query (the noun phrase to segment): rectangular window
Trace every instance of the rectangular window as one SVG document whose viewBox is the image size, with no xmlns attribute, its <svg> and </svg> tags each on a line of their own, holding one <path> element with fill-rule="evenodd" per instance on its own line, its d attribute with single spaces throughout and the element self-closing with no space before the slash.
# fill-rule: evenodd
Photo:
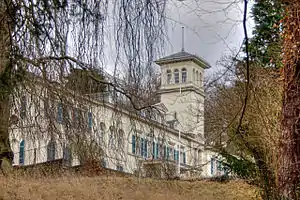
<svg viewBox="0 0 300 200">
<path fill-rule="evenodd" d="M 63 111 L 62 104 L 60 103 L 58 103 L 57 108 L 57 119 L 58 123 L 62 123 L 63 121 Z"/>
<path fill-rule="evenodd" d="M 167 147 L 167 158 L 169 161 L 170 153 L 170 147 Z"/>
<path fill-rule="evenodd" d="M 106 161 L 103 159 L 101 159 L 101 166 L 104 168 L 108 167 L 107 166 Z"/>
<path fill-rule="evenodd" d="M 222 171 L 222 163 L 219 161 L 217 161 L 217 167 L 218 171 Z"/>
<path fill-rule="evenodd" d="M 215 174 L 214 173 L 214 167 L 215 159 L 213 158 L 211 158 L 211 175 Z"/>
<path fill-rule="evenodd" d="M 91 131 L 92 127 L 92 122 L 93 118 L 92 117 L 92 113 L 90 112 L 88 112 L 88 127 Z"/>
<path fill-rule="evenodd" d="M 177 163 L 179 160 L 179 151 L 174 149 L 174 159 Z"/>
<path fill-rule="evenodd" d="M 123 166 L 119 165 L 117 165 L 117 170 L 123 172 L 124 171 Z"/>
<path fill-rule="evenodd" d="M 159 144 L 155 142 L 153 142 L 152 152 L 153 154 L 153 159 L 158 159 L 159 151 Z"/>
<path fill-rule="evenodd" d="M 186 164 L 186 154 L 187 153 L 183 152 L 183 164 Z"/>
<path fill-rule="evenodd" d="M 141 138 L 141 148 L 140 146 L 141 150 L 140 149 L 141 156 L 144 156 L 144 138 Z"/>
<path fill-rule="evenodd" d="M 148 156 L 148 141 L 145 139 L 141 139 L 143 140 L 142 147 L 143 145 L 143 149 L 142 156 L 145 158 L 149 157 Z"/>
<path fill-rule="evenodd" d="M 163 145 L 164 153 L 163 154 L 163 158 L 166 159 L 167 157 L 167 146 Z"/>
<path fill-rule="evenodd" d="M 134 135 L 132 135 L 132 153 L 135 154 L 136 154 L 136 136 Z"/>
<path fill-rule="evenodd" d="M 155 158 L 155 145 L 156 147 L 154 140 L 152 143 L 152 156 L 154 160 Z"/>
</svg>

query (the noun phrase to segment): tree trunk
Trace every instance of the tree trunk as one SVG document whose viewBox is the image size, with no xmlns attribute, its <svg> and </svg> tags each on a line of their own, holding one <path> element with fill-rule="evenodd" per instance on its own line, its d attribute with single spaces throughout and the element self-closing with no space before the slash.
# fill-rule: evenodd
<svg viewBox="0 0 300 200">
<path fill-rule="evenodd" d="M 300 54 L 300 23 L 299 19 L 300 13 L 300 0 L 289 0 L 286 9 L 286 16 L 283 21 L 284 25 L 284 45 L 283 49 L 284 57 L 283 62 L 284 60 L 284 90 L 282 114 L 282 130 L 279 168 L 278 175 L 279 190 L 282 198 L 294 200 L 298 199 L 297 196 L 297 189 L 300 185 L 300 111 L 300 62 L 299 58 Z"/>
<path fill-rule="evenodd" d="M 15 9 L 13 5 L 11 0 L 7 0 L 3 1 L 0 1 L 0 16 L 1 20 L 0 25 L 0 48 L 1 46 L 0 55 L 0 166 L 3 171 L 5 166 L 10 166 L 13 156 L 10 146 L 9 141 L 9 123 L 10 105 L 9 101 L 12 89 L 12 78 L 13 61 L 11 51 L 13 44 L 11 34 L 15 26 L 14 17 Z"/>
</svg>

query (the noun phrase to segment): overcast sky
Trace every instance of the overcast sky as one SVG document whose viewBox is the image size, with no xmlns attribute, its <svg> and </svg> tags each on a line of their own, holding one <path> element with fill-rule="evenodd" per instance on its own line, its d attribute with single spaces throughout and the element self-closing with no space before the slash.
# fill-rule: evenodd
<svg viewBox="0 0 300 200">
<path fill-rule="evenodd" d="M 224 55 L 234 55 L 239 49 L 244 38 L 244 35 L 242 23 L 244 6 L 243 1 L 221 0 L 186 0 L 182 1 L 176 0 L 169 1 L 167 12 L 168 18 L 169 37 L 168 44 L 164 51 L 166 55 L 177 52 L 181 50 L 182 39 L 181 27 L 185 26 L 185 37 L 184 41 L 185 51 L 202 57 L 208 61 L 213 67 L 210 71 L 214 71 L 216 67 L 216 62 Z M 249 35 L 251 35 L 253 23 L 250 18 L 248 21 L 248 29 Z M 250 11 L 251 4 L 248 9 Z M 250 17 L 250 13 L 248 13 L 248 17 Z"/>
<path fill-rule="evenodd" d="M 200 56 L 209 62 L 212 68 L 206 71 L 206 75 L 212 75 L 217 71 L 218 67 L 216 63 L 225 55 L 235 55 L 239 50 L 244 38 L 243 26 L 242 24 L 244 7 L 243 0 L 167 0 L 167 12 L 168 38 L 165 46 L 164 47 L 164 56 L 181 51 L 182 41 L 182 32 L 181 27 L 185 26 L 184 41 L 185 51 Z M 108 30 L 106 46 L 109 52 L 114 52 L 114 39 Z M 115 57 L 114 53 L 109 53 L 108 66 L 107 71 L 112 72 L 114 68 L 114 63 Z M 251 35 L 253 23 L 250 18 L 251 4 L 248 7 L 248 34 Z"/>
</svg>

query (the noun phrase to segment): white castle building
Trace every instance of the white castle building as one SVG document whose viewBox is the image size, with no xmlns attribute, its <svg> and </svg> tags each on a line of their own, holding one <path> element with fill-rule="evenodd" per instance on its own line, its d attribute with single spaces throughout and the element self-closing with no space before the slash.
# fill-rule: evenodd
<svg viewBox="0 0 300 200">
<path fill-rule="evenodd" d="M 103 167 L 130 173 L 141 173 L 147 176 L 154 165 L 158 170 L 159 176 L 164 176 L 164 168 L 186 177 L 211 177 L 222 173 L 212 152 L 205 149 L 204 130 L 204 101 L 205 97 L 203 85 L 204 70 L 211 66 L 205 61 L 194 55 L 182 51 L 157 60 L 155 63 L 161 67 L 160 103 L 151 106 L 151 110 L 147 109 L 135 113 L 124 108 L 110 100 L 111 94 L 107 97 L 101 98 L 80 96 L 71 92 L 62 99 L 56 92 L 50 92 L 49 87 L 55 88 L 54 83 L 50 86 L 41 87 L 33 92 L 29 89 L 18 100 L 12 114 L 17 120 L 11 127 L 11 144 L 14 154 L 14 165 L 20 166 L 25 165 L 32 165 L 61 159 L 71 166 L 80 165 L 87 153 L 80 154 L 88 149 L 100 159 Z M 57 91 L 63 90 L 62 86 L 57 86 Z M 33 106 L 33 101 L 38 103 Z"/>
</svg>

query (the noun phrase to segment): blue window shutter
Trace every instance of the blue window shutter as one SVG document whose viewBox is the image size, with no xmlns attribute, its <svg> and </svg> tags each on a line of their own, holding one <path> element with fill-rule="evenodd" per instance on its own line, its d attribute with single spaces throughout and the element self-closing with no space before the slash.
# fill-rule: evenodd
<svg viewBox="0 0 300 200">
<path fill-rule="evenodd" d="M 58 103 L 57 108 L 57 121 L 60 123 L 62 123 L 63 119 L 63 113 L 62 104 L 60 103 Z"/>
<path fill-rule="evenodd" d="M 24 164 L 25 148 L 25 143 L 23 139 L 20 143 L 19 156 L 19 164 L 22 165 Z"/>
<path fill-rule="evenodd" d="M 211 159 L 211 175 L 215 174 L 214 173 L 214 160 L 216 159 L 212 158 Z"/>
<path fill-rule="evenodd" d="M 186 154 L 187 153 L 183 152 L 183 163 L 186 164 Z"/>
<path fill-rule="evenodd" d="M 132 135 L 132 153 L 135 154 L 136 154 L 136 136 L 134 135 Z"/>
<path fill-rule="evenodd" d="M 88 128 L 91 129 L 92 129 L 92 113 L 90 112 L 88 112 Z"/>
</svg>

